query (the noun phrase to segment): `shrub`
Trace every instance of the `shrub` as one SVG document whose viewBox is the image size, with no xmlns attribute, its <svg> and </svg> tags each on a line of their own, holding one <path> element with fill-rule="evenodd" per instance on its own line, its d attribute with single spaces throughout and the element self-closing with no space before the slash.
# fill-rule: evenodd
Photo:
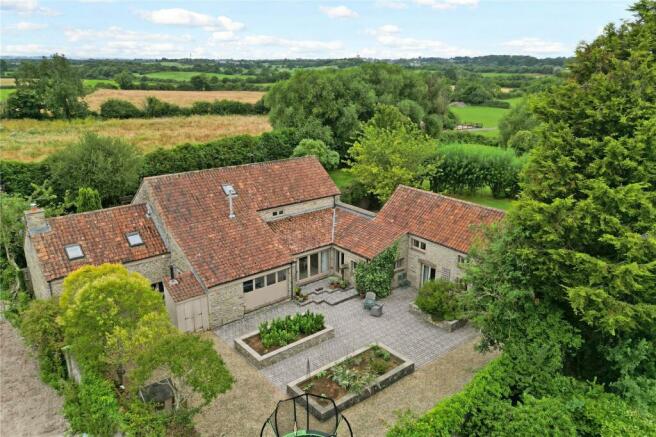
<svg viewBox="0 0 656 437">
<path fill-rule="evenodd" d="M 259 325 L 259 331 L 261 342 L 266 349 L 274 347 L 282 347 L 297 340 L 300 335 L 308 336 L 325 328 L 323 314 L 313 313 L 309 312 L 274 319 L 269 322 L 264 322 Z"/>
<path fill-rule="evenodd" d="M 49 178 L 49 171 L 48 166 L 41 162 L 33 163 L 27 163 L 23 162 L 2 160 L 0 163 L 0 183 L 4 192 L 8 194 L 20 194 L 26 197 L 32 193 L 33 189 L 32 184 L 41 185 L 45 180 Z"/>
<path fill-rule="evenodd" d="M 397 253 L 397 243 L 386 249 L 375 257 L 369 262 L 362 262 L 357 265 L 355 272 L 355 281 L 358 292 L 363 295 L 369 292 L 374 292 L 379 299 L 387 296 L 391 293 L 391 289 Z"/>
<path fill-rule="evenodd" d="M 146 117 L 157 117 L 174 116 L 179 115 L 183 112 L 181 108 L 177 105 L 162 101 L 154 97 L 151 96 L 146 98 L 146 103 L 143 112 Z"/>
<path fill-rule="evenodd" d="M 113 118 L 122 119 L 143 117 L 144 113 L 132 103 L 126 100 L 118 99 L 109 99 L 101 104 L 100 111 L 100 116 L 104 118 Z"/>
<path fill-rule="evenodd" d="M 338 165 L 340 160 L 339 153 L 328 148 L 322 140 L 303 139 L 294 150 L 292 156 L 296 157 L 311 156 L 316 156 L 326 170 L 330 170 L 336 168 Z"/>
<path fill-rule="evenodd" d="M 101 200 L 99 192 L 93 188 L 81 187 L 78 191 L 77 196 L 75 200 L 76 212 L 82 212 L 98 210 L 102 208 Z"/>
<path fill-rule="evenodd" d="M 481 106 L 493 107 L 500 108 L 508 109 L 512 106 L 509 102 L 501 100 L 489 100 L 482 103 Z"/>
<path fill-rule="evenodd" d="M 49 157 L 47 161 L 57 191 L 61 195 L 67 191 L 77 192 L 80 187 L 89 187 L 99 191 L 103 202 L 107 206 L 115 204 L 121 196 L 132 194 L 138 186 L 142 162 L 142 156 L 136 147 L 118 138 L 103 137 L 87 132 L 78 143 L 73 144 Z"/>
<path fill-rule="evenodd" d="M 480 144 L 491 146 L 498 146 L 498 139 L 487 137 L 483 135 L 474 133 L 460 131 L 444 130 L 440 135 L 438 141 L 441 144 L 459 143 Z"/>
<path fill-rule="evenodd" d="M 73 433 L 87 433 L 98 437 L 113 436 L 118 429 L 121 422 L 121 416 L 114 390 L 110 382 L 91 372 L 85 372 L 84 376 L 80 385 L 76 386 L 71 383 L 66 386 L 65 394 L 64 413 Z"/>
<path fill-rule="evenodd" d="M 52 299 L 48 300 L 32 300 L 22 314 L 20 325 L 20 330 L 27 343 L 36 350 L 40 364 L 41 379 L 55 388 L 59 388 L 60 381 L 65 377 L 65 371 L 62 349 L 64 345 L 63 333 L 61 327 L 57 322 L 57 318 L 61 313 L 57 300 Z"/>
<path fill-rule="evenodd" d="M 457 284 L 447 280 L 442 279 L 438 279 L 433 281 L 429 281 L 423 284 L 418 293 L 415 303 L 421 310 L 431 315 L 434 320 L 452 320 L 457 319 L 460 315 L 458 300 L 458 294 L 461 289 Z"/>
</svg>

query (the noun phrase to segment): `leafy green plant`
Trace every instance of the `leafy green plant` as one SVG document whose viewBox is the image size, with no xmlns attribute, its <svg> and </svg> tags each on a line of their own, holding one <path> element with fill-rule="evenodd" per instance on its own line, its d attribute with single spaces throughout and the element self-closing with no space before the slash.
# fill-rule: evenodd
<svg viewBox="0 0 656 437">
<path fill-rule="evenodd" d="M 69 383 L 65 389 L 64 414 L 73 433 L 85 433 L 100 437 L 113 436 L 118 429 L 121 419 L 118 401 L 111 383 L 105 379 L 91 372 L 86 372 L 79 386 Z"/>
<path fill-rule="evenodd" d="M 391 355 L 389 352 L 378 345 L 375 345 L 371 347 L 371 349 L 376 357 L 381 359 L 385 361 L 389 361 L 391 357 Z"/>
<path fill-rule="evenodd" d="M 385 373 L 386 373 L 388 364 L 387 360 L 380 358 L 376 358 L 371 361 L 370 365 L 371 371 L 377 375 L 381 375 Z"/>
<path fill-rule="evenodd" d="M 374 292 L 379 299 L 387 296 L 391 293 L 394 270 L 397 254 L 397 244 L 395 243 L 372 259 L 370 262 L 362 262 L 357 265 L 355 272 L 355 281 L 358 292 L 363 295 L 369 292 Z"/>
<path fill-rule="evenodd" d="M 266 349 L 284 346 L 297 340 L 300 335 L 310 335 L 325 328 L 323 314 L 309 312 L 292 315 L 288 315 L 283 318 L 277 318 L 270 321 L 261 323 L 258 328 L 261 342 Z"/>
<path fill-rule="evenodd" d="M 415 303 L 421 310 L 431 315 L 434 320 L 453 320 L 460 317 L 460 310 L 458 302 L 458 296 L 461 289 L 457 283 L 442 279 L 435 279 L 437 280 L 425 282 L 418 293 Z"/>
</svg>

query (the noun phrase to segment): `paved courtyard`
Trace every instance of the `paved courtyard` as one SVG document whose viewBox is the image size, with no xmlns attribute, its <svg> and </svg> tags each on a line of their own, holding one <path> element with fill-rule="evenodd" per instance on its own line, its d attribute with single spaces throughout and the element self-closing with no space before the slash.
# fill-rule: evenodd
<svg viewBox="0 0 656 437">
<path fill-rule="evenodd" d="M 215 331 L 218 336 L 232 345 L 235 338 L 257 329 L 258 324 L 266 320 L 308 310 L 323 313 L 326 319 L 326 323 L 334 327 L 336 337 L 261 370 L 263 374 L 277 386 L 286 389 L 286 384 L 306 374 L 308 358 L 312 371 L 357 349 L 373 342 L 382 342 L 414 362 L 417 367 L 426 365 L 476 335 L 476 331 L 468 327 L 449 333 L 428 323 L 409 311 L 409 304 L 416 296 L 416 290 L 408 287 L 395 289 L 390 297 L 384 298 L 384 315 L 379 318 L 370 316 L 362 307 L 362 300 L 358 298 L 348 300 L 333 306 L 326 304 L 312 304 L 302 307 L 293 302 L 287 302 L 248 314 L 241 320 L 222 326 Z"/>
</svg>

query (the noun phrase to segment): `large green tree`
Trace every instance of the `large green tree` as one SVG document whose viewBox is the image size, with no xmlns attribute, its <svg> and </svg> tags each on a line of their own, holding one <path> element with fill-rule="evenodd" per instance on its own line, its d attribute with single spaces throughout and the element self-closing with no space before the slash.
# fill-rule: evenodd
<svg viewBox="0 0 656 437">
<path fill-rule="evenodd" d="M 364 127 L 358 139 L 349 150 L 352 166 L 351 171 L 357 181 L 363 184 L 365 188 L 383 202 L 387 200 L 399 184 L 418 186 L 422 183 L 427 171 L 426 165 L 430 157 L 435 154 L 435 147 L 430 139 L 394 106 L 386 105 L 379 105 L 375 115 Z"/>
<path fill-rule="evenodd" d="M 532 109 L 541 125 L 537 132 L 537 142 L 523 175 L 523 197 L 508 215 L 505 225 L 493 235 L 492 244 L 474 256 L 469 278 L 472 284 L 470 296 L 486 345 L 509 349 L 533 340 L 522 334 L 528 329 L 522 320 L 532 324 L 545 313 L 554 318 L 556 325 L 567 328 L 578 340 L 561 341 L 562 372 L 583 379 L 595 379 L 636 402 L 656 408 L 656 56 L 656 2 L 643 0 L 631 7 L 637 19 L 618 26 L 609 25 L 594 42 L 580 45 L 571 66 L 572 79 L 535 99 Z"/>
<path fill-rule="evenodd" d="M 41 118 L 45 116 L 68 119 L 86 115 L 87 111 L 87 105 L 82 99 L 85 93 L 82 81 L 77 71 L 63 55 L 54 54 L 51 58 L 45 58 L 38 62 L 22 62 L 16 73 L 16 93 L 7 101 L 6 114 L 9 118 Z"/>
<path fill-rule="evenodd" d="M 138 184 L 143 161 L 141 153 L 132 145 L 120 139 L 108 137 L 102 137 L 89 133 L 83 136 L 80 141 L 50 156 L 47 161 L 53 182 L 60 195 L 68 191 L 77 193 L 80 188 L 84 187 L 96 189 L 101 195 L 102 202 L 107 206 L 117 203 L 121 196 L 133 193 Z"/>
</svg>

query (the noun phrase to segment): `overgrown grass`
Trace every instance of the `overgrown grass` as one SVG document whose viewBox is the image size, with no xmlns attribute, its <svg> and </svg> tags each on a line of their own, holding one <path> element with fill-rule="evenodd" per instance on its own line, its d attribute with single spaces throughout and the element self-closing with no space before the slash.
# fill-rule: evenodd
<svg viewBox="0 0 656 437">
<path fill-rule="evenodd" d="M 449 194 L 449 196 L 474 203 L 503 210 L 508 210 L 515 200 L 510 199 L 498 199 L 493 197 L 489 187 L 485 187 L 484 189 L 472 194 Z"/>
<path fill-rule="evenodd" d="M 167 117 L 149 119 L 107 120 L 100 120 L 92 118 L 70 120 L 53 120 L 43 121 L 27 119 L 17 120 L 3 120 L 0 132 L 2 139 L 2 159 L 25 161 L 37 161 L 75 141 L 85 132 L 93 132 L 100 135 L 125 138 L 146 153 L 158 147 L 169 148 L 184 143 L 202 143 L 226 137 L 244 134 L 258 135 L 271 129 L 267 116 L 230 116 L 208 115 L 209 116 Z"/>
</svg>

